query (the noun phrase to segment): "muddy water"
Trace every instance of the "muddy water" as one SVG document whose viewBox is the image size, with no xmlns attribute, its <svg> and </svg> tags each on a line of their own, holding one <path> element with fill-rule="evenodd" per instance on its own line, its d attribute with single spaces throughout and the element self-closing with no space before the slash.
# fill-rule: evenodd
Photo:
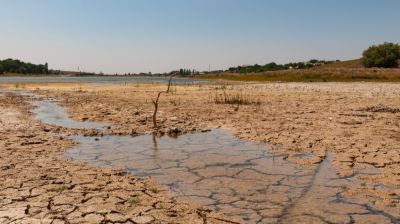
<svg viewBox="0 0 400 224">
<path fill-rule="evenodd" d="M 273 154 L 267 145 L 254 143 L 236 139 L 229 131 L 217 129 L 207 133 L 188 134 L 175 138 L 166 136 L 159 138 L 147 135 L 137 137 L 119 136 L 106 136 L 101 138 L 77 136 L 72 137 L 81 145 L 66 152 L 67 157 L 79 160 L 94 166 L 113 166 L 125 169 L 134 175 L 151 176 L 161 183 L 169 186 L 180 197 L 192 203 L 212 208 L 236 218 L 241 222 L 250 223 L 399 223 L 399 218 L 392 215 L 397 211 L 386 211 L 374 209 L 371 205 L 356 201 L 342 198 L 341 193 L 350 187 L 359 187 L 356 177 L 342 178 L 337 177 L 331 165 L 332 155 L 328 154 L 324 161 L 318 165 L 305 167 L 286 161 L 286 155 Z M 75 128 L 86 128 L 92 125 L 85 122 L 70 121 L 66 113 L 53 101 L 44 101 L 36 104 L 35 112 L 38 118 L 45 122 L 64 126 L 73 123 Z M 305 159 L 312 158 L 312 154 L 307 153 L 297 155 Z M 104 124 L 94 124 L 94 128 L 100 127 Z"/>
</svg>

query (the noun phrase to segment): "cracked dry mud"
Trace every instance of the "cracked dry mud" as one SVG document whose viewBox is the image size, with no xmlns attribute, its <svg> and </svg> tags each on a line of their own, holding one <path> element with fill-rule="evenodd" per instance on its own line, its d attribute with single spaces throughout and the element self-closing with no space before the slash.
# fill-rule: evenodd
<svg viewBox="0 0 400 224">
<path fill-rule="evenodd" d="M 340 179 L 331 168 L 331 154 L 319 165 L 306 167 L 284 160 L 285 155 L 274 154 L 269 151 L 265 144 L 255 144 L 250 142 L 237 140 L 228 132 L 224 130 L 213 130 L 207 133 L 187 134 L 177 138 L 148 136 L 131 137 L 107 136 L 103 138 L 79 136 L 73 139 L 81 143 L 78 147 L 66 152 L 67 156 L 86 162 L 94 166 L 105 166 L 120 167 L 137 176 L 151 176 L 161 183 L 168 186 L 179 195 L 181 199 L 185 200 L 220 211 L 229 216 L 238 218 L 247 223 L 354 223 L 358 216 L 373 217 L 381 223 L 394 223 L 398 221 L 396 209 L 388 209 L 381 211 L 370 207 L 367 202 L 362 200 L 352 201 L 343 198 L 342 194 L 346 191 L 342 186 L 360 186 L 355 176 Z"/>
<path fill-rule="evenodd" d="M 275 206 L 259 207 L 255 209 L 256 216 L 247 215 L 249 224 L 261 219 L 263 223 L 273 222 L 290 223 L 296 222 L 313 223 L 397 223 L 399 219 L 399 184 L 400 167 L 399 149 L 399 113 L 385 112 L 389 107 L 392 112 L 400 107 L 400 89 L 398 84 L 367 83 L 333 84 L 293 84 L 202 85 L 186 86 L 176 86 L 177 91 L 172 94 L 166 95 L 160 106 L 159 121 L 163 131 L 167 132 L 169 127 L 176 127 L 185 133 L 210 127 L 225 127 L 231 129 L 236 136 L 255 141 L 265 141 L 270 142 L 275 155 L 285 154 L 284 159 L 277 157 L 287 168 L 301 166 L 300 177 L 287 177 L 285 184 L 277 184 L 276 179 L 264 174 L 246 173 L 240 170 L 249 167 L 237 167 L 241 173 L 247 176 L 261 176 L 252 179 L 269 180 L 272 184 L 262 199 L 250 200 L 240 198 L 220 207 L 215 206 L 215 201 L 226 202 L 230 197 L 204 199 L 201 194 L 186 198 L 186 201 L 194 201 L 198 204 L 211 205 L 215 209 L 230 211 L 225 213 L 233 215 L 251 213 L 250 205 L 257 205 L 256 201 L 279 202 Z M 145 85 L 136 85 L 97 87 L 84 87 L 84 92 L 73 85 L 49 85 L 41 88 L 40 93 L 47 94 L 60 99 L 74 119 L 105 122 L 117 125 L 107 132 L 114 135 L 136 135 L 151 131 L 151 106 L 150 99 L 157 89 L 166 88 L 162 85 Z M 241 106 L 238 111 L 234 106 L 212 104 L 212 97 L 219 88 L 228 91 L 243 91 L 247 94 L 261 98 L 261 105 Z M 68 130 L 60 129 L 56 132 L 68 132 L 74 135 L 79 134 L 102 136 L 103 132 Z M 362 110 L 366 108 L 386 108 L 377 112 Z M 327 151 L 331 153 L 332 168 L 328 159 L 324 160 Z M 36 85 L 26 87 L 36 89 Z M 100 138 L 100 143 L 107 138 Z M 293 183 L 299 186 L 293 188 Z"/>
<path fill-rule="evenodd" d="M 147 178 L 142 178 L 124 175 L 124 173 L 116 170 L 91 168 L 81 163 L 72 161 L 66 161 L 63 156 L 64 151 L 75 144 L 63 136 L 65 133 L 55 126 L 46 125 L 34 120 L 31 114 L 27 113 L 28 105 L 23 101 L 22 97 L 4 93 L 0 93 L 0 219 L 0 223 L 172 223 L 232 223 L 222 215 L 207 209 L 193 207 L 177 199 L 167 190 Z"/>
</svg>

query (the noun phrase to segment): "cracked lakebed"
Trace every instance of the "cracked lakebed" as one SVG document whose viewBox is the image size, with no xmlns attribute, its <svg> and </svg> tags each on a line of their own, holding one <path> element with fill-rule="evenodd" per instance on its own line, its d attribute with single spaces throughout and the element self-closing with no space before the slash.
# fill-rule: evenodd
<svg viewBox="0 0 400 224">
<path fill-rule="evenodd" d="M 0 93 L 0 147 L 0 223 L 5 224 L 33 223 L 50 224 L 117 223 L 133 224 L 142 223 L 197 223 L 201 224 L 238 223 L 220 213 L 204 208 L 194 207 L 179 199 L 168 190 L 146 177 L 135 177 L 131 175 L 125 175 L 120 170 L 91 167 L 78 161 L 66 160 L 62 153 L 77 144 L 66 137 L 72 133 L 85 133 L 84 129 L 80 130 L 68 129 L 43 123 L 35 119 L 29 111 L 32 107 L 25 101 L 32 96 L 23 96 L 12 93 Z M 36 96 L 34 100 L 40 100 Z"/>
<path fill-rule="evenodd" d="M 265 144 L 260 144 L 237 139 L 228 130 L 214 129 L 209 132 L 188 134 L 173 138 L 166 136 L 160 138 L 155 136 L 145 135 L 136 137 L 107 135 L 103 137 L 95 137 L 73 136 L 73 140 L 81 143 L 65 153 L 67 157 L 79 160 L 94 166 L 107 166 L 121 168 L 136 176 L 151 176 L 160 183 L 168 186 L 183 199 L 197 205 L 206 206 L 232 217 L 236 217 L 247 223 L 268 223 L 272 222 L 289 223 L 295 222 L 318 223 L 361 223 L 365 220 L 374 221 L 378 223 L 395 223 L 399 221 L 397 212 L 389 208 L 385 210 L 374 208 L 366 202 L 349 198 L 343 196 L 347 189 L 361 184 L 357 179 L 357 174 L 346 177 L 337 177 L 334 169 L 331 165 L 332 156 L 329 152 L 321 164 L 306 166 L 287 161 L 285 154 L 277 154 Z M 35 103 L 37 116 L 43 122 L 61 126 L 73 124 L 73 128 L 102 128 L 106 124 L 97 124 L 93 122 L 80 122 L 71 120 L 61 107 L 52 101 L 40 101 Z M 375 175 L 374 171 L 359 172 L 364 175 Z M 298 157 L 313 157 L 313 154 L 298 154 Z"/>
</svg>

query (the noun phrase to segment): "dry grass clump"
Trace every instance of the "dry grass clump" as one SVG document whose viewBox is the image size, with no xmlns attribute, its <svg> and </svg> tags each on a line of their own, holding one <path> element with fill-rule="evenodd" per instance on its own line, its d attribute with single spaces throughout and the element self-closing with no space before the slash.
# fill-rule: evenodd
<svg viewBox="0 0 400 224">
<path fill-rule="evenodd" d="M 18 82 L 14 84 L 14 87 L 17 89 L 25 89 L 26 88 L 26 84 L 24 83 L 18 83 Z"/>
<path fill-rule="evenodd" d="M 217 91 L 212 99 L 212 101 L 216 104 L 222 104 L 241 105 L 259 105 L 261 104 L 260 99 L 252 95 L 241 92 L 243 91 L 232 92 L 230 93 L 226 91 L 221 92 L 223 93 L 218 92 Z"/>
</svg>

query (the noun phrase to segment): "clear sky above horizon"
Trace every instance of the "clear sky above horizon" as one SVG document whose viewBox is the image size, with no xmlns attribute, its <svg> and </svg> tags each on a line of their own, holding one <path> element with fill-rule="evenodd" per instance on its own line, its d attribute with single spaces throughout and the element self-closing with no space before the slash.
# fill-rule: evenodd
<svg viewBox="0 0 400 224">
<path fill-rule="evenodd" d="M 213 0 L 19 0 L 0 0 L 0 59 L 15 58 L 35 63 L 49 63 L 50 68 L 66 70 L 77 70 L 78 65 L 82 70 L 93 72 L 117 73 L 138 72 L 165 72 L 181 68 L 188 68 L 200 70 L 217 69 L 225 69 L 231 66 L 247 64 L 265 64 L 271 62 L 284 63 L 294 61 L 305 61 L 313 58 L 330 60 L 337 59 L 344 60 L 358 58 L 364 49 L 371 45 L 386 42 L 400 42 L 400 0 Z"/>
</svg>

